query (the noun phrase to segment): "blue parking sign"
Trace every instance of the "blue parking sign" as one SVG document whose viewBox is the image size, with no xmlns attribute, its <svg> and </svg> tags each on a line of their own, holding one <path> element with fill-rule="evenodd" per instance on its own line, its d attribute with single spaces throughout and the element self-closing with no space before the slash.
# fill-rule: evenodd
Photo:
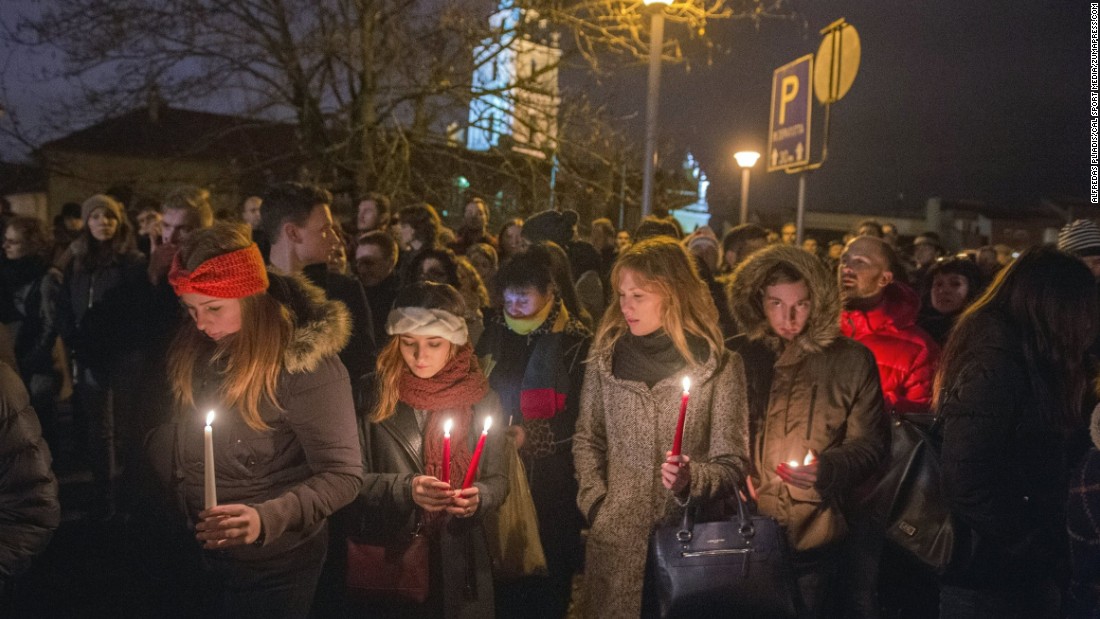
<svg viewBox="0 0 1100 619">
<path fill-rule="evenodd" d="M 808 165 L 810 160 L 810 149 L 813 60 L 814 56 L 809 54 L 776 69 L 773 74 L 772 97 L 769 130 L 769 144 L 766 158 L 768 172 Z"/>
</svg>

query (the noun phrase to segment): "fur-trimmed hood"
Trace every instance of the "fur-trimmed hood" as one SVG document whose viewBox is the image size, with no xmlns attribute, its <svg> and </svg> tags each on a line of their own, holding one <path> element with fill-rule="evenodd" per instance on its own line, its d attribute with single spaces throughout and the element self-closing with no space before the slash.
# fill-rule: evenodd
<svg viewBox="0 0 1100 619">
<path fill-rule="evenodd" d="M 813 255 L 797 247 L 786 245 L 773 245 L 752 254 L 734 273 L 727 291 L 732 314 L 749 340 L 764 340 L 774 349 L 779 349 L 779 338 L 771 331 L 759 301 L 765 278 L 770 270 L 778 264 L 785 263 L 801 274 L 809 287 L 812 301 L 812 307 L 806 328 L 793 342 L 807 352 L 819 352 L 833 342 L 840 334 L 839 321 L 841 304 L 835 281 L 821 261 Z"/>
<path fill-rule="evenodd" d="M 271 295 L 289 309 L 294 323 L 294 331 L 289 345 L 284 355 L 284 367 L 291 374 L 314 371 L 325 357 L 338 355 L 347 344 L 351 336 L 352 324 L 350 313 L 342 302 L 327 299 L 323 290 L 311 283 L 301 274 L 285 275 L 269 267 L 268 272 L 270 284 L 268 290 Z"/>
</svg>

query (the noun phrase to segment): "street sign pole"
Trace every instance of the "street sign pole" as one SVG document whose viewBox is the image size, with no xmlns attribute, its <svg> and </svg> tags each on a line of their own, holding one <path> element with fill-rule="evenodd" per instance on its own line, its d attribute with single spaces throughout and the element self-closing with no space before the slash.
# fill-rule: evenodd
<svg viewBox="0 0 1100 619">
<path fill-rule="evenodd" d="M 797 232 L 796 241 L 797 245 L 801 247 L 804 236 L 804 224 L 805 202 L 807 177 L 809 172 L 804 170 L 799 177 L 798 201 L 797 203 L 796 224 Z"/>
<path fill-rule="evenodd" d="M 848 92 L 857 74 L 861 53 L 861 45 L 856 29 L 841 18 L 820 31 L 824 36 L 816 57 L 810 55 L 796 60 L 775 70 L 773 74 L 771 121 L 769 127 L 769 150 L 767 171 L 783 170 L 786 174 L 799 174 L 799 184 L 796 217 L 796 238 L 799 245 L 803 242 L 807 177 L 809 173 L 821 167 L 827 158 L 832 104 L 839 100 Z M 811 91 L 825 108 L 824 128 L 820 160 L 810 162 L 810 106 L 809 95 Z M 795 114 L 792 125 L 788 115 L 793 110 Z M 804 93 L 800 93 L 803 80 L 807 82 Z M 805 117 L 800 115 L 805 104 Z M 800 96 L 808 97 L 804 102 Z"/>
</svg>

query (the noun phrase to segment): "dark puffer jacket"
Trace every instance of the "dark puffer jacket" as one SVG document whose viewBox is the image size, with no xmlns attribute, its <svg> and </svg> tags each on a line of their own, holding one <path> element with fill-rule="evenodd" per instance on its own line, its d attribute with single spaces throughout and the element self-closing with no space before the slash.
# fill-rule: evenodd
<svg viewBox="0 0 1100 619">
<path fill-rule="evenodd" d="M 57 481 L 51 469 L 51 458 L 49 450 L 41 436 L 41 431 L 34 411 L 30 406 L 28 394 L 16 372 L 5 363 L 0 362 L 0 462 L 4 463 L 0 470 L 0 581 L 19 574 L 27 567 L 31 558 L 45 548 L 60 520 Z"/>
<path fill-rule="evenodd" d="M 881 303 L 869 310 L 844 310 L 840 317 L 841 333 L 859 342 L 871 350 L 878 365 L 882 389 L 888 411 L 906 412 L 928 412 L 932 398 L 932 386 L 940 348 L 929 335 L 915 324 L 921 303 L 916 293 L 903 284 L 893 283 L 886 287 Z"/>
<path fill-rule="evenodd" d="M 839 541 L 846 534 L 848 514 L 844 507 L 850 503 L 855 489 L 873 477 L 889 451 L 889 430 L 874 358 L 864 346 L 839 334 L 839 297 L 823 264 L 811 254 L 792 246 L 776 245 L 756 253 L 736 271 L 731 287 L 732 310 L 744 334 L 730 340 L 728 346 L 743 356 L 749 392 L 751 454 L 760 510 L 776 519 L 785 529 L 792 549 L 808 550 Z M 771 329 L 758 303 L 769 270 L 783 262 L 803 275 L 813 303 L 804 331 L 786 345 Z M 818 455 L 819 479 L 815 488 L 804 490 L 783 482 L 775 472 L 779 462 L 802 461 L 810 449 Z"/>
</svg>

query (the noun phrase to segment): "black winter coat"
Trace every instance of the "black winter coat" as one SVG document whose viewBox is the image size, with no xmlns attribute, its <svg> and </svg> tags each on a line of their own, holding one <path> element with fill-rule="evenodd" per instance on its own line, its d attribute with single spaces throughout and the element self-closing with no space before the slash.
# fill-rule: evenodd
<svg viewBox="0 0 1100 619">
<path fill-rule="evenodd" d="M 357 279 L 337 273 L 330 272 L 325 264 L 307 266 L 303 272 L 310 282 L 322 289 L 328 299 L 342 302 L 350 313 L 352 321 L 352 332 L 349 342 L 339 354 L 341 360 L 347 368 L 353 387 L 359 385 L 363 377 L 373 372 L 377 350 L 372 312 L 362 285 Z"/>
<path fill-rule="evenodd" d="M 9 326 L 14 326 L 15 351 L 19 366 L 19 370 L 24 377 L 53 372 L 53 351 L 55 342 L 58 336 L 58 298 L 61 286 L 61 277 L 59 272 L 43 264 L 39 276 L 29 283 L 12 292 L 12 299 L 18 320 Z"/>
<path fill-rule="evenodd" d="M 1068 548 L 1065 530 L 1065 514 L 1069 475 L 1064 432 L 1044 422 L 1040 416 L 1041 403 L 1033 394 L 1021 354 L 1020 338 L 1003 317 L 992 315 L 978 316 L 980 337 L 969 342 L 957 363 L 958 371 L 947 377 L 937 414 L 944 416 L 942 458 L 944 490 L 954 516 L 970 531 L 973 559 L 943 579 L 946 583 L 969 588 L 1015 588 L 1037 580 L 1065 576 Z"/>
<path fill-rule="evenodd" d="M 112 263 L 89 271 L 76 267 L 77 261 L 72 259 L 65 268 L 58 308 L 60 334 L 78 362 L 90 368 L 107 369 L 117 358 L 118 353 L 138 348 L 145 339 L 146 310 L 150 297 L 150 289 L 143 255 L 136 252 L 117 255 Z"/>
</svg>

